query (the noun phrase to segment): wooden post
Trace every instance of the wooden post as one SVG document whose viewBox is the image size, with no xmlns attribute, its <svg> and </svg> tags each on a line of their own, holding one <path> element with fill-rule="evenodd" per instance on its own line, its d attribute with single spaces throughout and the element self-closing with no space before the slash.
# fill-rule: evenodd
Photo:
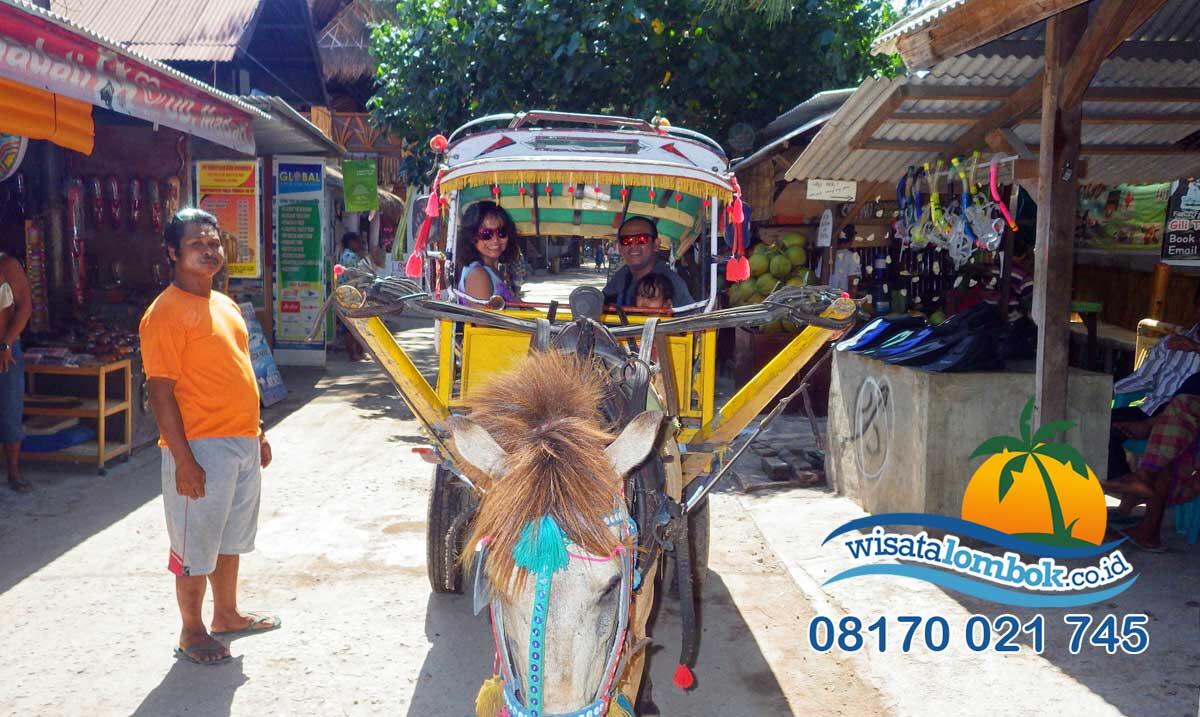
<svg viewBox="0 0 1200 717">
<path fill-rule="evenodd" d="M 1149 313 L 1149 318 L 1162 321 L 1165 315 L 1165 305 L 1171 271 L 1170 265 L 1164 262 L 1160 262 L 1155 265 L 1152 281 L 1152 298 Z"/>
<path fill-rule="evenodd" d="M 1034 319 L 1039 330 L 1035 388 L 1035 420 L 1038 425 L 1066 418 L 1070 311 L 1074 227 L 1077 199 L 1076 174 L 1080 150 L 1082 102 L 1065 105 L 1062 101 L 1066 68 L 1087 24 L 1087 8 L 1084 4 L 1047 20 L 1040 142 L 1037 232 L 1035 255 Z"/>
</svg>

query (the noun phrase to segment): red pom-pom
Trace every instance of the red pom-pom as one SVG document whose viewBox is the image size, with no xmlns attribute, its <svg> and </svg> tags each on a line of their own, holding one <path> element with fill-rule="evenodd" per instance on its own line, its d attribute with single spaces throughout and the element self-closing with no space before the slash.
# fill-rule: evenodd
<svg viewBox="0 0 1200 717">
<path fill-rule="evenodd" d="M 567 190 L 569 194 L 574 194 L 575 192 L 575 188 L 574 186 L 570 186 Z"/>
<path fill-rule="evenodd" d="M 687 690 L 693 687 L 695 683 L 695 676 L 691 669 L 685 665 L 681 664 L 677 666 L 672 679 L 672 683 L 680 690 Z"/>
<path fill-rule="evenodd" d="M 340 277 L 345 271 L 345 267 L 340 264 L 334 264 L 333 271 L 335 275 Z"/>
<path fill-rule="evenodd" d="M 682 201 L 682 197 L 683 198 L 681 194 L 677 193 L 676 195 L 675 193 L 674 199 L 677 203 L 678 202 Z"/>
<path fill-rule="evenodd" d="M 493 185 L 491 189 L 491 192 L 493 196 L 499 197 L 500 193 L 500 189 L 498 185 Z"/>
<path fill-rule="evenodd" d="M 628 196 L 629 192 L 628 188 L 624 188 L 620 190 L 620 195 L 622 199 L 626 198 Z"/>
<path fill-rule="evenodd" d="M 526 187 L 523 185 L 519 187 L 518 191 L 521 196 L 524 196 L 526 193 Z"/>
<path fill-rule="evenodd" d="M 711 202 L 708 198 L 703 201 L 703 205 L 706 209 L 711 206 Z"/>
<path fill-rule="evenodd" d="M 552 185 L 548 183 L 545 187 L 545 194 L 549 196 L 550 195 L 552 194 Z"/>
<path fill-rule="evenodd" d="M 445 152 L 448 147 L 448 141 L 446 137 L 440 134 L 436 134 L 430 141 L 430 148 L 439 153 Z"/>
<path fill-rule="evenodd" d="M 650 199 L 653 200 L 656 198 L 656 193 L 654 190 L 650 190 L 648 194 Z"/>
</svg>

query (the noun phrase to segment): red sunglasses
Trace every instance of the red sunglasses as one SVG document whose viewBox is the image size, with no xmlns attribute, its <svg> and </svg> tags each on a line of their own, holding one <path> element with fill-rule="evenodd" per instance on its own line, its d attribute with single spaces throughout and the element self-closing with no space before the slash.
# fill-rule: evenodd
<svg viewBox="0 0 1200 717">
<path fill-rule="evenodd" d="M 487 228 L 479 229 L 477 233 L 477 241 L 488 241 L 494 238 L 499 239 L 507 238 L 507 230 L 502 227 L 501 228 L 493 229 Z"/>
<path fill-rule="evenodd" d="M 622 246 L 629 246 L 634 244 L 643 245 L 651 244 L 655 239 L 654 235 L 647 233 L 643 233 L 639 234 L 632 234 L 619 237 L 619 241 Z"/>
</svg>

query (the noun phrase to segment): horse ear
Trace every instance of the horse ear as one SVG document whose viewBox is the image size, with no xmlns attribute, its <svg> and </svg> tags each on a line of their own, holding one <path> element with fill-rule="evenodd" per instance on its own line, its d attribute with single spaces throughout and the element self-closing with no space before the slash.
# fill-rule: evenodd
<svg viewBox="0 0 1200 717">
<path fill-rule="evenodd" d="M 618 476 L 624 476 L 647 458 L 657 444 L 659 429 L 664 415 L 663 411 L 654 410 L 644 412 L 635 417 L 623 430 L 619 436 L 606 448 L 606 453 L 616 470 Z"/>
<path fill-rule="evenodd" d="M 493 479 L 498 480 L 502 478 L 508 456 L 502 447 L 480 426 L 466 417 L 452 416 L 447 421 L 453 437 L 455 451 L 469 463 Z"/>
</svg>

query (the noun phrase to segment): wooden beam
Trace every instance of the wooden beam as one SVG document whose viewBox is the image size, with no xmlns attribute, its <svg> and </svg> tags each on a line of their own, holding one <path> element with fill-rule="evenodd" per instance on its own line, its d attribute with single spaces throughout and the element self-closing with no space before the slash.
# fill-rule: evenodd
<svg viewBox="0 0 1200 717">
<path fill-rule="evenodd" d="M 1079 104 L 1100 66 L 1113 51 L 1164 4 L 1166 0 L 1101 0 L 1069 62 L 1066 67 L 1063 82 L 1061 103 L 1066 106 L 1074 106 Z"/>
<path fill-rule="evenodd" d="M 1174 102 L 1200 103 L 1200 87 L 1089 87 L 1084 97 L 1085 101 L 1129 103 L 1149 103 Z M 990 86 L 974 87 L 915 85 L 905 85 L 907 99 L 949 101 L 1000 101 L 1009 99 L 1016 91 L 1012 86 Z M 1039 108 L 1036 104 L 1028 117 L 1037 112 Z M 1040 78 L 1040 73 L 1034 78 Z"/>
<path fill-rule="evenodd" d="M 874 110 L 865 122 L 849 140 L 849 148 L 854 149 L 863 149 L 872 136 L 903 103 L 907 95 L 906 86 L 900 85 L 894 87 L 892 91 Z"/>
<path fill-rule="evenodd" d="M 1067 418 L 1068 394 L 1071 282 L 1077 197 L 1076 166 L 1079 158 L 1082 123 L 1082 108 L 1080 102 L 1067 106 L 1062 103 L 1067 67 L 1088 26 L 1087 7 L 1081 6 L 1047 20 L 1042 93 L 1041 151 L 1039 158 L 1038 216 L 1035 253 L 1033 321 L 1038 325 L 1039 338 L 1036 361 L 1035 392 L 1035 425 Z"/>
<path fill-rule="evenodd" d="M 940 61 L 961 54 L 1083 3 L 1086 0 L 1033 0 L 1025 2 L 1013 2 L 1009 0 L 975 0 L 942 10 L 936 21 L 872 48 L 873 52 L 899 53 L 910 70 L 926 69 Z"/>
</svg>

